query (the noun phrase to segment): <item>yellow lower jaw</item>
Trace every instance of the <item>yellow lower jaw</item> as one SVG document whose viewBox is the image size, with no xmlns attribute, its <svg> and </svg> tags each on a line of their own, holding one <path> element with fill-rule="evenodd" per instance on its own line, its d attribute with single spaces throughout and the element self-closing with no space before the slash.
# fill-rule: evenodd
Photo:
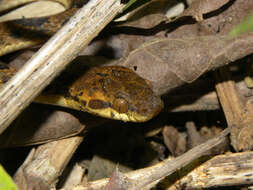
<svg viewBox="0 0 253 190">
<path fill-rule="evenodd" d="M 83 108 L 81 104 L 79 102 L 72 100 L 74 99 L 64 97 L 59 95 L 41 95 L 37 97 L 35 97 L 37 98 L 33 101 L 37 103 L 48 104 L 64 107 L 71 108 L 77 110 L 84 110 L 81 108 Z"/>
<path fill-rule="evenodd" d="M 149 120 L 149 118 L 131 113 L 119 113 L 112 109 L 113 108 L 96 109 L 92 109 L 84 105 L 83 105 L 76 101 L 70 98 L 65 97 L 58 95 L 39 95 L 34 101 L 38 103 L 48 104 L 55 105 L 63 107 L 71 108 L 77 110 L 86 111 L 92 114 L 111 119 L 120 120 L 127 122 L 131 121 L 132 122 L 144 122 L 148 120 Z"/>
<path fill-rule="evenodd" d="M 119 113 L 114 110 L 111 108 L 107 108 L 99 110 L 98 109 L 94 110 L 96 109 L 87 108 L 87 111 L 94 114 L 94 113 L 102 117 L 103 117 L 116 120 L 121 120 L 125 122 L 144 122 L 150 119 L 149 117 L 146 117 L 129 112 L 127 113 Z"/>
</svg>

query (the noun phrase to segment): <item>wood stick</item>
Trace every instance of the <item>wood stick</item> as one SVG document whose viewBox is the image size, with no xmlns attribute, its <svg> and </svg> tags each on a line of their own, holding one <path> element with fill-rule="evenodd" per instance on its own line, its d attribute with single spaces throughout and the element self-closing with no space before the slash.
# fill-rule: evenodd
<svg viewBox="0 0 253 190">
<path fill-rule="evenodd" d="M 37 147 L 36 149 L 31 151 L 26 160 L 20 167 L 16 173 L 14 177 L 14 182 L 18 185 L 19 189 L 49 189 L 50 187 L 54 187 L 56 183 L 58 178 L 71 158 L 82 141 L 83 137 L 76 136 L 78 137 L 73 137 L 56 141 L 51 142 Z"/>
<path fill-rule="evenodd" d="M 173 190 L 184 189 L 194 189 L 213 188 L 231 186 L 252 185 L 253 181 L 252 177 L 253 173 L 252 169 L 253 167 L 253 152 L 244 152 L 240 153 L 234 153 L 216 156 L 209 160 L 205 162 L 196 168 L 186 175 L 185 176 L 184 170 L 181 174 L 179 170 L 176 175 L 179 179 L 174 184 L 169 187 L 166 183 L 167 180 L 160 184 L 161 189 Z M 79 186 L 72 187 L 73 190 L 81 190 L 86 189 Z M 168 178 L 169 182 L 174 181 L 174 178 Z"/>
<path fill-rule="evenodd" d="M 160 163 L 155 165 L 155 166 L 144 169 L 142 169 L 146 172 L 142 174 L 144 175 L 140 175 L 134 183 L 136 183 L 130 188 L 128 189 L 133 190 L 137 190 L 157 180 L 160 180 L 176 171 L 177 170 L 185 166 L 194 160 L 204 155 L 207 151 L 223 142 L 230 131 L 230 128 L 227 128 L 218 135 L 218 136 L 211 139 L 206 142 L 199 145 L 193 148 L 182 155 L 177 157 L 173 161 L 169 160 L 164 160 L 164 161 Z M 134 173 L 138 174 L 137 173 L 136 171 L 131 173 L 134 177 Z"/>
<path fill-rule="evenodd" d="M 122 11 L 124 6 L 120 0 L 108 0 L 104 1 L 98 0 L 91 0 L 78 11 L 63 28 L 58 31 L 25 65 L 0 91 L 0 134 L 4 131 L 23 109 L 28 106 L 33 99 L 64 69 L 70 61 L 76 57 L 79 51 L 83 49 L 118 13 Z"/>
<path fill-rule="evenodd" d="M 237 124 L 241 121 L 244 116 L 244 108 L 245 106 L 240 98 L 238 93 L 236 89 L 235 83 L 231 78 L 230 74 L 227 68 L 219 68 L 215 73 L 215 77 L 217 82 L 216 87 L 217 95 L 219 99 L 222 106 L 223 111 L 224 111 L 227 122 L 229 126 Z"/>
<path fill-rule="evenodd" d="M 187 152 L 180 156 L 172 160 L 171 159 L 167 159 L 153 166 L 142 169 L 127 173 L 125 175 L 128 180 L 126 183 L 127 185 L 126 189 L 131 190 L 138 190 L 143 188 L 152 183 L 157 182 L 167 176 L 168 176 L 177 170 L 185 166 L 194 160 L 205 154 L 207 151 L 223 142 L 230 131 L 230 127 L 221 132 L 218 136 L 211 139 L 206 142 L 199 145 L 193 148 Z M 103 179 L 91 182 L 90 182 L 85 186 L 79 185 L 72 189 L 79 190 L 96 190 L 105 188 L 105 187 L 109 180 L 108 179 Z"/>
<path fill-rule="evenodd" d="M 231 186 L 252 185 L 253 183 L 252 175 L 253 175 L 252 169 L 253 165 L 253 152 L 245 152 L 241 153 L 238 153 L 222 155 L 218 155 L 204 163 L 186 175 L 186 176 L 179 180 L 170 187 L 169 186 L 168 190 L 186 189 L 194 189 L 213 188 Z"/>
<path fill-rule="evenodd" d="M 222 106 L 228 125 L 232 127 L 231 132 L 230 138 L 231 140 L 231 144 L 236 151 L 244 151 L 253 149 L 253 132 L 252 125 L 253 119 L 252 115 L 253 111 L 253 107 L 251 102 L 245 103 L 245 99 L 241 95 L 235 86 L 235 82 L 231 80 L 230 74 L 227 67 L 218 69 L 215 73 L 215 77 L 217 82 L 216 86 L 217 94 Z"/>
</svg>

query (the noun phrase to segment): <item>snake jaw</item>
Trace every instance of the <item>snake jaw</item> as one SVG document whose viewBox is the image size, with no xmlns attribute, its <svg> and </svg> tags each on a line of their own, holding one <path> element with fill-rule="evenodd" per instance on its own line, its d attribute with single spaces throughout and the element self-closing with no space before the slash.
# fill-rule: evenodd
<svg viewBox="0 0 253 190">
<path fill-rule="evenodd" d="M 145 80 L 140 77 L 130 69 L 123 67 L 109 66 L 111 67 L 94 67 L 90 69 L 82 76 L 73 83 L 69 91 L 70 96 L 77 102 L 75 104 L 79 103 L 81 105 L 77 106 L 80 110 L 84 110 L 90 113 L 107 118 L 118 120 L 136 122 L 144 122 L 152 118 L 158 114 L 164 106 L 160 98 L 160 97 L 154 95 L 154 93 Z"/>
<path fill-rule="evenodd" d="M 123 67 L 117 67 L 108 67 L 92 68 L 83 76 L 74 82 L 70 88 L 66 97 L 58 96 L 50 96 L 50 98 L 40 96 L 40 102 L 45 102 L 56 105 L 60 105 L 65 107 L 69 107 L 77 110 L 84 111 L 103 117 L 128 122 L 144 122 L 150 120 L 160 112 L 163 107 L 163 104 L 160 97 L 154 95 L 153 91 L 148 85 L 145 80 L 141 78 L 131 70 Z"/>
<path fill-rule="evenodd" d="M 106 67 L 92 68 L 80 78 L 75 81 L 71 86 L 67 86 L 67 92 L 54 90 L 55 91 L 50 91 L 49 89 L 36 98 L 34 102 L 57 105 L 74 109 L 87 112 L 107 118 L 118 120 L 136 122 L 144 122 L 154 117 L 161 111 L 163 104 L 160 97 L 156 96 L 146 82 L 131 70 L 127 68 L 113 66 L 115 67 Z M 0 79 L 0 83 L 3 83 L 16 72 L 7 67 L 2 66 L 0 69 Z"/>
<path fill-rule="evenodd" d="M 160 113 L 164 106 L 162 100 L 161 101 L 160 97 L 153 95 L 151 99 L 144 99 L 142 106 L 139 106 L 135 108 L 139 111 L 135 111 L 132 117 L 135 123 L 136 122 L 145 122 L 151 119 Z M 137 113 L 139 114 L 136 114 Z"/>
<path fill-rule="evenodd" d="M 67 85 L 67 91 L 51 91 L 49 90 L 35 99 L 36 102 L 57 105 L 91 113 L 97 115 L 108 118 L 118 120 L 136 122 L 144 122 L 149 120 L 158 114 L 164 106 L 160 98 L 160 97 L 154 95 L 154 93 L 145 80 L 140 77 L 131 70 L 127 68 L 112 66 L 110 67 L 98 67 L 92 68 L 78 79 L 70 86 Z M 0 83 L 3 83 L 15 73 L 9 67 L 2 66 L 0 69 L 4 72 L 0 72 Z M 6 75 L 1 75 L 2 73 Z"/>
<path fill-rule="evenodd" d="M 111 66 L 109 67 L 95 67 L 90 69 L 70 86 L 70 84 L 74 81 L 68 82 L 64 85 L 62 81 L 59 82 L 61 87 L 65 85 L 67 86 L 63 93 L 53 90 L 54 94 L 45 94 L 36 98 L 36 102 L 58 105 L 92 113 L 104 117 L 126 121 L 139 122 L 143 122 L 149 120 L 160 112 L 163 106 L 161 99 L 155 96 L 149 85 L 152 84 L 140 77 L 130 69 L 118 66 Z M 73 15 L 77 8 L 74 8 L 61 14 L 48 18 L 28 19 L 23 19 L 13 22 L 10 28 L 10 23 L 2 23 L 0 30 L 4 32 L 4 37 L 0 36 L 0 41 L 2 40 L 2 47 L 0 50 L 0 55 L 2 55 L 12 51 L 39 44 L 46 40 L 47 36 L 54 32 L 63 25 L 70 15 Z M 10 69 L 5 66 L 0 67 L 0 84 L 5 82 L 13 75 L 14 71 L 6 72 Z M 38 32 L 42 32 L 41 38 L 38 38 L 33 35 Z M 31 31 L 27 36 L 25 32 L 27 29 Z M 9 43 L 11 39 L 14 43 Z M 5 74 L 1 74 L 1 69 Z M 16 28 L 13 31 L 12 27 Z"/>
</svg>

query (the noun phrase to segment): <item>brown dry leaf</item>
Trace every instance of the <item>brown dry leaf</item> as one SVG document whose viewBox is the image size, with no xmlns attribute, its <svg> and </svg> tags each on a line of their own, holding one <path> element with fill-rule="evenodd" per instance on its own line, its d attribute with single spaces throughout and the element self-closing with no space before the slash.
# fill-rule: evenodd
<svg viewBox="0 0 253 190">
<path fill-rule="evenodd" d="M 211 0 L 213 1 L 207 0 L 197 0 L 193 2 L 188 9 L 186 9 L 180 17 L 185 16 L 190 16 L 194 17 L 197 21 L 202 21 L 203 19 L 203 14 L 210 13 L 208 12 L 214 11 L 220 8 L 232 0 Z"/>
<path fill-rule="evenodd" d="M 126 52 L 131 51 L 139 47 L 143 43 L 148 41 L 155 37 L 161 37 L 173 39 L 190 37 L 195 36 L 212 35 L 221 34 L 226 35 L 233 27 L 241 22 L 248 14 L 253 8 L 253 0 L 237 0 L 235 1 L 230 1 L 219 9 L 214 11 L 215 14 L 211 13 L 207 15 L 203 21 L 198 23 L 195 22 L 190 19 L 179 19 L 175 21 L 167 23 L 161 23 L 165 20 L 162 17 L 164 10 L 163 6 L 160 8 L 160 12 L 155 13 L 147 16 L 141 17 L 137 20 L 131 20 L 120 25 L 116 27 L 112 28 L 112 33 L 120 33 L 120 35 L 115 35 L 111 38 L 118 38 L 123 42 L 124 41 L 125 46 L 123 47 L 128 48 L 120 51 Z M 145 9 L 140 9 L 137 14 L 145 14 Z M 115 47 L 111 46 L 112 50 L 116 52 Z M 154 16 L 154 14 L 160 14 L 160 16 Z M 160 1 L 154 1 L 154 4 Z M 212 0 L 208 2 L 212 4 Z"/>
<path fill-rule="evenodd" d="M 165 126 L 162 133 L 163 134 L 164 142 L 165 143 L 167 147 L 174 156 L 179 156 L 183 154 L 186 150 L 186 140 L 181 133 L 179 133 L 177 129 L 171 126 Z"/>
<path fill-rule="evenodd" d="M 178 39 L 196 36 L 201 36 L 221 34 L 226 35 L 235 25 L 240 23 L 247 15 L 253 8 L 253 0 L 237 0 L 232 2 L 230 1 L 221 8 L 216 11 L 215 10 L 215 14 L 208 14 L 208 17 L 201 22 L 197 23 L 189 19 L 179 19 L 173 22 L 163 23 L 164 20 L 163 15 L 165 10 L 163 7 L 171 6 L 171 4 L 161 6 L 159 11 L 152 13 L 152 14 L 141 17 L 142 14 L 145 15 L 145 7 L 137 11 L 136 15 L 140 15 L 138 20 L 130 19 L 130 21 L 119 25 L 111 29 L 111 33 L 121 34 L 119 35 L 114 35 L 110 37 L 111 41 L 115 41 L 119 40 L 125 46 L 115 46 L 108 43 L 107 48 L 111 48 L 111 52 L 124 52 L 120 54 L 116 53 L 118 55 L 128 56 L 128 53 L 137 48 L 142 44 L 151 40 L 157 37 L 167 39 Z M 152 2 L 150 6 L 153 4 L 163 3 L 163 1 L 157 1 Z M 161 16 L 153 16 L 157 14 Z M 116 48 L 120 47 L 120 51 Z M 149 7 L 148 3 L 146 7 Z M 120 58 L 118 56 L 114 58 Z"/>
<path fill-rule="evenodd" d="M 178 2 L 177 0 L 169 0 L 171 1 L 163 0 L 151 0 L 151 1 L 132 11 L 127 15 L 126 22 L 121 23 L 117 22 L 115 27 L 111 28 L 111 33 L 115 33 L 120 35 L 114 35 L 110 37 L 116 41 L 115 38 L 121 41 L 122 44 L 124 44 L 124 50 L 120 50 L 124 52 L 123 56 L 128 56 L 129 52 L 137 48 L 146 41 L 150 40 L 155 37 L 164 37 L 166 26 L 164 22 L 168 20 L 165 14 L 168 9 Z M 115 47 L 115 45 L 111 45 L 112 49 L 116 52 L 118 51 Z M 118 58 L 120 57 L 115 57 Z"/>
<path fill-rule="evenodd" d="M 165 14 L 168 9 L 178 2 L 177 0 L 169 0 L 171 1 L 163 0 L 151 0 L 140 7 L 130 12 L 127 18 L 126 22 L 118 26 L 125 26 L 141 28 L 150 28 L 154 27 L 163 21 L 164 21 L 168 20 Z"/>
<path fill-rule="evenodd" d="M 156 39 L 143 44 L 141 47 L 130 53 L 126 59 L 121 60 L 120 65 L 131 68 L 135 71 L 142 77 L 152 82 L 154 91 L 158 94 L 164 94 L 169 90 L 185 83 L 191 83 L 206 72 L 241 58 L 253 52 L 253 33 L 249 33 L 234 39 L 229 40 L 223 36 L 211 36 L 193 37 L 177 39 Z"/>
<path fill-rule="evenodd" d="M 167 36 L 169 38 L 178 38 L 183 36 L 185 37 L 190 36 L 211 35 L 215 35 L 220 34 L 225 35 L 229 33 L 235 25 L 236 25 L 243 21 L 244 19 L 249 13 L 253 8 L 253 1 L 251 0 L 237 0 L 235 1 L 230 1 L 221 8 L 216 11 L 212 12 L 209 14 L 207 16 L 202 22 L 194 23 L 185 21 L 182 23 L 178 23 L 176 28 L 171 28 L 172 32 L 168 33 Z"/>
<path fill-rule="evenodd" d="M 187 130 L 188 138 L 187 147 L 190 149 L 204 142 L 205 141 L 198 131 L 197 130 L 195 123 L 191 121 L 187 122 L 186 122 L 185 126 Z"/>
<path fill-rule="evenodd" d="M 0 143 L 1 147 L 9 147 L 30 145 L 35 144 L 39 144 L 68 137 L 73 136 L 78 134 L 85 129 L 86 126 L 79 121 L 75 116 L 69 113 L 61 111 L 57 111 L 54 107 L 48 107 L 41 105 L 32 105 L 27 109 L 12 123 L 12 127 L 8 128 L 0 137 Z"/>
</svg>

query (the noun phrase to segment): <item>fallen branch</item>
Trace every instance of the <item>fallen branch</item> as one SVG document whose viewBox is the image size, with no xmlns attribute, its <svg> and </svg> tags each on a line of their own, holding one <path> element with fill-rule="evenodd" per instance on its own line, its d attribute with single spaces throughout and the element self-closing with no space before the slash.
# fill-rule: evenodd
<svg viewBox="0 0 253 190">
<path fill-rule="evenodd" d="M 84 138 L 78 136 L 77 137 L 73 137 L 56 141 L 51 142 L 40 146 L 35 149 L 32 149 L 26 160 L 19 168 L 14 177 L 15 182 L 20 189 L 48 189 L 51 187 L 55 187 L 56 181 L 57 183 L 59 177 L 67 164 L 75 152 L 75 151 Z"/>
<path fill-rule="evenodd" d="M 157 182 L 167 176 L 171 174 L 177 170 L 185 166 L 194 160 L 205 154 L 207 151 L 223 142 L 230 131 L 230 128 L 226 128 L 222 133 L 215 137 L 200 145 L 195 147 L 184 154 L 172 160 L 171 159 L 167 159 L 153 166 L 146 168 L 127 173 L 125 175 L 127 181 L 121 184 L 128 186 L 123 189 L 132 190 L 138 190 L 152 183 Z M 107 179 L 103 179 L 88 183 L 89 185 L 85 186 L 79 185 L 72 189 L 76 190 L 96 190 L 105 188 L 105 187 L 109 180 Z"/>
<path fill-rule="evenodd" d="M 251 185 L 253 184 L 252 178 L 253 172 L 252 174 L 253 160 L 253 152 L 244 152 L 242 153 L 238 153 L 222 155 L 218 155 L 204 163 L 186 175 L 186 176 L 179 180 L 170 187 L 169 186 L 168 190 L 189 189 L 215 188 L 220 187 L 232 186 Z M 180 173 L 178 173 L 181 177 Z"/>
<path fill-rule="evenodd" d="M 232 127 L 230 138 L 231 140 L 231 144 L 236 151 L 244 151 L 253 149 L 253 145 L 252 136 L 253 136 L 252 123 L 253 119 L 252 114 L 253 107 L 251 101 L 246 101 L 241 95 L 237 89 L 234 82 L 231 78 L 230 73 L 227 67 L 223 67 L 225 68 L 221 68 L 215 72 L 215 77 L 217 82 L 216 87 L 217 94 L 219 99 L 227 121 L 228 125 Z"/>
<path fill-rule="evenodd" d="M 0 91 L 0 134 L 4 131 L 23 109 L 28 106 L 33 99 L 64 69 L 70 61 L 76 57 L 79 51 L 83 49 L 118 13 L 122 11 L 124 6 L 120 0 L 109 0 L 105 1 L 95 0 L 90 0 L 87 4 L 78 11 L 63 28 L 58 31 L 25 65 Z"/>
</svg>

